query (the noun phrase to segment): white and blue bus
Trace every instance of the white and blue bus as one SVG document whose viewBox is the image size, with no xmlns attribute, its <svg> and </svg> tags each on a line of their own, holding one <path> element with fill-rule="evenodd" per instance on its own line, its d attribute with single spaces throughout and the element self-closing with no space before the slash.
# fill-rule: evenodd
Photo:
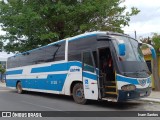
<svg viewBox="0 0 160 120">
<path fill-rule="evenodd" d="M 68 95 L 71 96 L 72 94 L 74 101 L 80 104 L 85 104 L 89 100 L 105 100 L 117 102 L 122 101 L 130 100 L 139 98 L 149 96 L 151 92 L 151 74 L 147 66 L 140 48 L 142 44 L 136 40 L 132 38 L 127 35 L 117 33 L 109 32 L 90 32 L 84 34 L 58 41 L 39 48 L 24 52 L 13 56 L 8 58 L 7 63 L 7 67 L 6 86 L 12 88 L 17 89 L 17 93 L 22 93 L 25 91 L 31 91 L 48 93 Z M 152 46 L 149 46 L 153 54 L 153 58 L 155 58 L 155 52 Z"/>
</svg>

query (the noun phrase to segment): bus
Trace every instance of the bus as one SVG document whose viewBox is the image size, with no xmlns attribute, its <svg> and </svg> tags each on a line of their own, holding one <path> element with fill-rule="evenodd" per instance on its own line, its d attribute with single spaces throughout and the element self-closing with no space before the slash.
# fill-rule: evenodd
<svg viewBox="0 0 160 120">
<path fill-rule="evenodd" d="M 75 102 L 81 104 L 85 104 L 89 100 L 104 100 L 108 101 L 117 102 L 131 100 L 149 96 L 152 90 L 151 85 L 151 73 L 148 68 L 141 50 L 142 43 L 134 39 L 127 35 L 113 32 L 95 31 L 97 32 L 90 32 L 54 42 L 45 46 L 40 47 L 32 50 L 17 54 L 13 56 L 8 58 L 7 63 L 6 82 L 6 86 L 10 88 L 16 89 L 19 94 L 23 93 L 25 91 L 31 91 L 48 93 L 59 94 L 65 95 L 72 96 Z M 155 59 L 155 51 L 152 46 L 148 45 L 152 52 L 153 59 Z"/>
</svg>

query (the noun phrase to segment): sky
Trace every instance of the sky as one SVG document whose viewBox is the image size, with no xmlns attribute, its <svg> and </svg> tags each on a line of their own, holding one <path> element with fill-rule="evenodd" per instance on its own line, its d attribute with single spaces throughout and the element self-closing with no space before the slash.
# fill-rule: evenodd
<svg viewBox="0 0 160 120">
<path fill-rule="evenodd" d="M 138 15 L 134 16 L 131 17 L 131 21 L 129 22 L 129 26 L 124 27 L 123 29 L 125 33 L 130 35 L 130 36 L 134 37 L 134 31 L 136 31 L 138 39 L 142 37 L 146 37 L 150 36 L 154 33 L 160 33 L 160 0 L 125 0 L 125 2 L 121 5 L 126 5 L 128 11 L 132 6 L 137 7 L 140 11 L 140 13 Z M 12 55 L 14 54 L 8 54 L 4 52 L 3 52 L 1 53 L 0 54 L 0 58 L 3 57 L 7 57 Z M 5 34 L 5 32 L 0 29 L 0 35 Z"/>
<path fill-rule="evenodd" d="M 131 17 L 131 21 L 129 22 L 129 26 L 124 27 L 123 30 L 124 30 L 126 34 L 130 34 L 133 38 L 134 34 L 134 31 L 136 31 L 138 39 L 142 37 L 147 37 L 153 35 L 153 33 L 160 33 L 160 0 L 126 0 L 124 4 L 125 5 L 127 6 L 127 9 L 129 9 L 134 6 L 140 10 L 140 13 L 138 15 Z"/>
<path fill-rule="evenodd" d="M 9 53 L 4 52 L 0 52 L 0 61 L 5 59 L 6 58 L 7 58 L 14 55 L 13 53 L 7 54 Z M 4 35 L 5 33 L 5 32 L 1 30 L 1 27 L 0 30 L 0 35 Z"/>
</svg>

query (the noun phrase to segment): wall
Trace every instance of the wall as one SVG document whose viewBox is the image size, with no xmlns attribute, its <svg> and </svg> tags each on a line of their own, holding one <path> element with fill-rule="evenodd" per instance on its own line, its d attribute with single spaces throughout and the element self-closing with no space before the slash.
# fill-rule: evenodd
<svg viewBox="0 0 160 120">
<path fill-rule="evenodd" d="M 150 55 L 145 55 L 144 57 L 146 61 L 149 60 L 151 60 L 152 67 L 153 67 L 153 63 L 152 56 Z M 154 90 L 155 87 L 153 75 L 151 76 L 152 78 L 152 87 Z M 159 65 L 159 70 L 160 68 L 160 63 Z M 159 58 L 160 60 L 160 57 Z M 160 74 L 159 73 L 159 75 L 160 75 Z"/>
<path fill-rule="evenodd" d="M 160 56 L 158 56 L 158 67 L 159 65 L 158 69 L 159 77 L 160 79 Z"/>
</svg>

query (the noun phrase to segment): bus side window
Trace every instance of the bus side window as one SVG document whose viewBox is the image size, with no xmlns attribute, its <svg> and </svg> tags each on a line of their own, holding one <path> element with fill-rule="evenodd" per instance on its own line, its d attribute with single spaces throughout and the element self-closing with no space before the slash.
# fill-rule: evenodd
<svg viewBox="0 0 160 120">
<path fill-rule="evenodd" d="M 98 68 L 97 56 L 97 52 L 95 51 L 92 52 L 95 64 L 96 68 Z"/>
<path fill-rule="evenodd" d="M 57 44 L 51 45 L 45 48 L 46 57 L 45 60 L 46 62 L 50 62 L 54 61 L 63 60 L 65 59 L 65 42 L 61 42 L 63 43 L 59 43 Z"/>
<path fill-rule="evenodd" d="M 87 52 L 83 52 L 83 70 L 87 71 L 94 72 L 94 65 L 92 57 L 92 53 L 89 51 L 85 51 Z"/>
</svg>

